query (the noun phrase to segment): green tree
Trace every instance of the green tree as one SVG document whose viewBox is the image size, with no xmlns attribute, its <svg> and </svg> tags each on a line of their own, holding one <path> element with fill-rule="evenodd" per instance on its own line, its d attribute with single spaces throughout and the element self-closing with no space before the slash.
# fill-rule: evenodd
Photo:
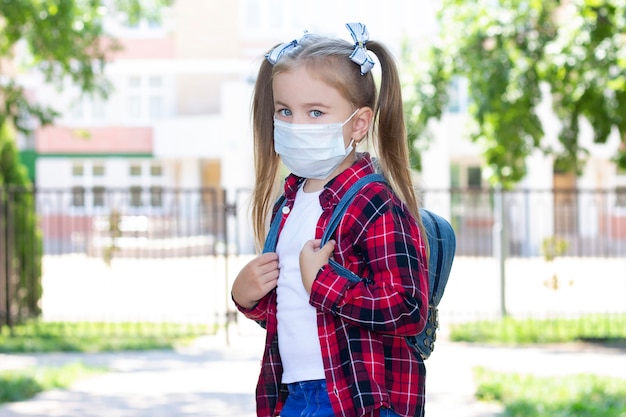
<svg viewBox="0 0 626 417">
<path fill-rule="evenodd" d="M 85 94 L 96 94 L 106 98 L 111 91 L 111 85 L 103 74 L 110 53 L 122 47 L 115 39 L 105 32 L 103 22 L 106 17 L 120 13 L 127 18 L 129 24 L 135 24 L 141 19 L 157 20 L 162 7 L 171 4 L 172 0 L 0 0 L 0 125 L 10 121 L 18 131 L 26 133 L 30 130 L 32 117 L 43 125 L 51 123 L 59 114 L 57 109 L 42 106 L 28 100 L 24 90 L 11 75 L 20 68 L 15 68 L 14 53 L 18 44 L 26 47 L 28 60 L 17 65 L 39 69 L 47 82 L 60 88 L 68 81 L 79 87 Z"/>
<path fill-rule="evenodd" d="M 471 139 L 480 145 L 492 182 L 509 188 L 526 175 L 525 160 L 536 148 L 555 157 L 555 168 L 579 173 L 589 152 L 580 141 L 580 121 L 585 117 L 592 125 L 595 143 L 605 143 L 612 130 L 617 130 L 622 142 L 614 161 L 621 167 L 626 169 L 626 0 L 443 0 L 439 16 L 440 36 L 419 58 L 423 62 L 416 68 L 407 90 L 406 108 L 411 147 L 415 153 L 426 145 L 428 121 L 441 118 L 448 102 L 448 87 L 455 76 L 467 79 L 470 99 Z M 541 90 L 544 85 L 549 87 L 554 111 L 560 122 L 559 146 L 551 146 L 545 141 L 542 123 L 537 114 L 537 107 L 544 97 Z"/>
<path fill-rule="evenodd" d="M 37 69 L 45 78 L 46 82 L 61 88 L 69 82 L 75 85 L 85 94 L 94 94 L 106 98 L 111 91 L 111 85 L 105 77 L 105 66 L 111 53 L 120 48 L 120 44 L 104 30 L 104 18 L 115 15 L 126 16 L 130 25 L 142 19 L 157 20 L 162 7 L 171 4 L 171 0 L 0 0 L 0 209 L 1 255 L 0 260 L 2 271 L 9 271 L 9 278 L 0 273 L 0 277 L 17 283 L 17 288 L 10 290 L 12 305 L 10 314 L 39 315 L 39 300 L 41 296 L 41 237 L 37 229 L 35 208 L 28 178 L 20 163 L 14 141 L 17 132 L 28 134 L 33 126 L 51 124 L 59 114 L 59 110 L 30 101 L 24 89 L 15 79 L 15 75 L 24 68 Z M 25 52 L 26 59 L 16 60 L 15 53 L 19 49 Z"/>
<path fill-rule="evenodd" d="M 0 284 L 5 297 L 0 297 L 3 303 L 0 307 L 0 316 L 4 315 L 9 323 L 13 317 L 26 317 L 35 316 L 40 313 L 39 301 L 42 294 L 41 279 L 42 240 L 36 222 L 34 199 L 25 167 L 19 163 L 18 154 L 8 124 L 4 123 L 0 128 L 0 251 L 0 259 L 11 267 L 5 269 L 4 262 L 0 266 L 4 269 L 0 275 Z M 6 298 L 10 298 L 11 303 L 6 303 Z"/>
</svg>

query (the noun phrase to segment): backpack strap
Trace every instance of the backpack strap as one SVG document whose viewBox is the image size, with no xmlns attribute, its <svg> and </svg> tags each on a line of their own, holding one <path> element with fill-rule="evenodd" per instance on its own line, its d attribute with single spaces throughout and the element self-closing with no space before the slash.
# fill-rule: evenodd
<svg viewBox="0 0 626 417">
<path fill-rule="evenodd" d="M 323 233 L 321 240 L 320 247 L 325 245 L 328 242 L 338 226 L 347 209 L 354 199 L 356 195 L 367 183 L 378 182 L 386 183 L 385 177 L 380 174 L 368 174 L 357 181 L 347 190 L 335 208 L 327 225 Z M 354 282 L 358 282 L 363 279 L 357 275 L 331 257 L 329 261 L 330 266 L 340 275 Z"/>
<path fill-rule="evenodd" d="M 321 246 L 326 244 L 338 226 L 345 212 L 358 192 L 364 186 L 368 183 L 375 182 L 386 182 L 385 178 L 380 174 L 368 174 L 355 182 L 345 193 L 335 208 L 327 226 L 323 233 Z M 264 245 L 263 253 L 274 252 L 276 248 L 281 220 L 281 213 L 287 201 L 283 193 L 278 199 L 275 204 L 280 204 L 275 216 L 271 223 Z M 348 273 L 350 271 L 344 268 Z"/>
<path fill-rule="evenodd" d="M 456 239 L 454 231 L 449 222 L 442 217 L 424 208 L 420 208 L 420 214 L 429 245 L 429 292 L 428 296 L 429 306 L 426 327 L 419 335 L 406 337 L 407 342 L 423 360 L 427 359 L 433 351 L 438 325 L 438 314 L 437 307 L 442 297 L 447 284 L 456 249 Z M 358 192 L 367 184 L 371 182 L 387 182 L 381 174 L 369 174 L 355 182 L 346 192 L 335 208 L 327 226 L 323 233 L 321 247 L 328 242 Z M 272 222 L 264 246 L 263 253 L 275 251 L 282 214 L 282 210 L 286 203 L 286 199 L 283 194 L 276 203 L 280 205 Z M 353 282 L 360 282 L 362 278 L 331 258 L 328 263 L 340 275 Z"/>
<path fill-rule="evenodd" d="M 282 217 L 282 211 L 286 204 L 287 200 L 283 193 L 278 199 L 275 204 L 281 204 L 276 212 L 275 216 L 271 223 L 267 234 L 262 253 L 275 252 L 276 247 L 277 243 L 280 225 Z"/>
</svg>

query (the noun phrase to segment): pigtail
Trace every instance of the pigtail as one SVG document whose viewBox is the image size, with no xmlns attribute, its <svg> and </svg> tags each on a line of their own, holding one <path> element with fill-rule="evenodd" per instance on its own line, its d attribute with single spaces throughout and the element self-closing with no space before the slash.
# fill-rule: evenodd
<svg viewBox="0 0 626 417">
<path fill-rule="evenodd" d="M 376 149 L 380 158 L 380 162 L 383 173 L 391 183 L 393 189 L 397 192 L 417 221 L 420 230 L 423 237 L 422 241 L 426 247 L 427 257 L 430 251 L 426 232 L 419 211 L 419 206 L 412 179 L 410 164 L 401 90 L 401 84 L 396 64 L 394 58 L 383 45 L 374 41 L 369 41 L 366 46 L 378 57 L 381 68 L 381 80 L 380 91 L 375 110 L 374 129 L 377 133 Z"/>
<path fill-rule="evenodd" d="M 382 169 L 396 191 L 404 201 L 412 214 L 421 222 L 415 190 L 413 185 L 408 152 L 408 144 L 405 125 L 400 80 L 396 64 L 393 57 L 383 45 L 374 41 L 367 42 L 367 48 L 375 54 L 380 64 L 381 78 L 380 91 L 375 110 L 374 128 L 377 132 L 376 151 L 379 156 Z"/>
<path fill-rule="evenodd" d="M 256 246 L 260 249 L 263 245 L 265 237 L 268 217 L 273 206 L 275 193 L 274 191 L 279 164 L 279 158 L 274 149 L 273 140 L 273 115 L 272 66 L 268 61 L 264 59 L 259 70 L 254 89 L 252 108 L 252 118 L 254 142 L 255 168 L 255 184 L 252 201 L 252 223 Z"/>
</svg>

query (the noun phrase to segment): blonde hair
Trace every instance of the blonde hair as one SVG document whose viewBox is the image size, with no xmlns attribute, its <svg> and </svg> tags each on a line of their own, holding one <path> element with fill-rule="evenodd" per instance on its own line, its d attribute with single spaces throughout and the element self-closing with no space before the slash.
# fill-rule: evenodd
<svg viewBox="0 0 626 417">
<path fill-rule="evenodd" d="M 277 179 L 279 168 L 279 157 L 273 149 L 273 126 L 274 104 L 272 86 L 273 77 L 282 72 L 289 71 L 300 66 L 306 66 L 310 73 L 340 92 L 343 97 L 356 108 L 369 107 L 374 111 L 373 130 L 375 138 L 375 151 L 379 157 L 381 170 L 394 191 L 404 202 L 423 230 L 411 174 L 399 76 L 395 61 L 385 46 L 375 41 L 367 41 L 367 49 L 375 54 L 381 67 L 380 93 L 377 95 L 377 87 L 371 71 L 361 76 L 360 66 L 348 59 L 355 46 L 346 41 L 308 34 L 299 40 L 294 48 L 283 54 L 275 65 L 266 60 L 262 62 L 255 85 L 252 108 L 256 182 L 252 200 L 252 211 L 253 229 L 257 246 L 262 247 L 266 235 L 267 221 L 275 200 Z"/>
</svg>

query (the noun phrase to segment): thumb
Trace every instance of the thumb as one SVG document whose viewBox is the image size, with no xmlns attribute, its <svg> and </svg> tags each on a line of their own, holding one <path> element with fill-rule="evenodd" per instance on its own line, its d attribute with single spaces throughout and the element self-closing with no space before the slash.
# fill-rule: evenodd
<svg viewBox="0 0 626 417">
<path fill-rule="evenodd" d="M 336 241 L 332 239 L 331 239 L 322 247 L 321 247 L 319 251 L 323 253 L 327 258 L 330 258 L 333 254 L 336 245 Z"/>
</svg>

